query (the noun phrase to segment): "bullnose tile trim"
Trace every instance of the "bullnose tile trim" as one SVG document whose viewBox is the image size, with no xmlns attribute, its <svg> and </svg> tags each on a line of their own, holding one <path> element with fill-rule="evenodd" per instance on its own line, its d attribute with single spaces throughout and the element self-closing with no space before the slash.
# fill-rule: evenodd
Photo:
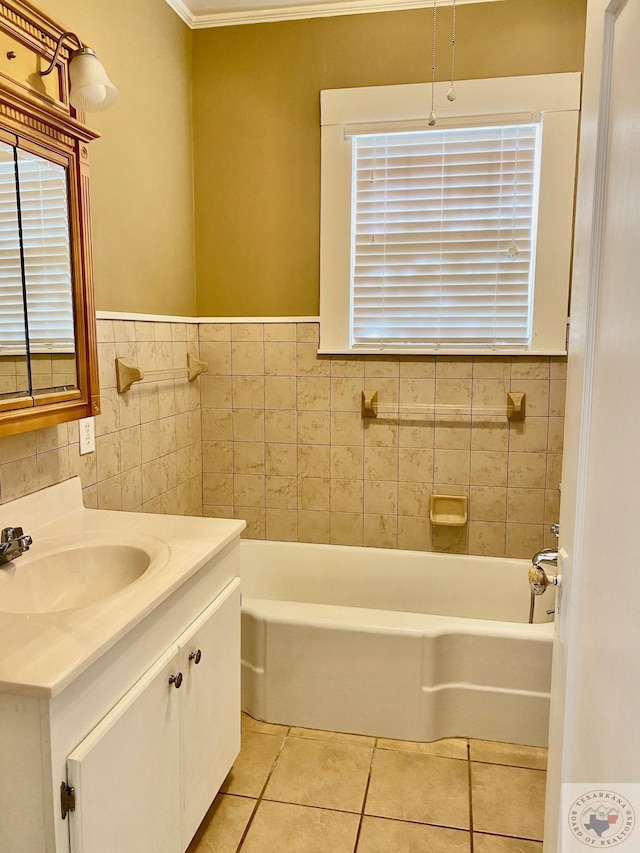
<svg viewBox="0 0 640 853">
<path fill-rule="evenodd" d="M 134 321 L 167 322 L 201 324 L 238 323 L 242 324 L 255 323 L 259 324 L 292 323 L 306 323 L 319 322 L 319 316 L 263 316 L 259 317 L 251 316 L 221 317 L 191 317 L 187 316 L 105 311 L 96 311 L 96 320 L 113 320 Z"/>
</svg>

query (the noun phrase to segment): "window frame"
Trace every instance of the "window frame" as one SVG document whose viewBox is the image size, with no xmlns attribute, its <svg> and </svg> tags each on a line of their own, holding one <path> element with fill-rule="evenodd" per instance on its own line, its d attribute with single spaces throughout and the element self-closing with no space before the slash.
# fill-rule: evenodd
<svg viewBox="0 0 640 853">
<path fill-rule="evenodd" d="M 565 355 L 568 312 L 581 74 L 577 73 L 556 74 L 460 81 L 456 83 L 457 99 L 450 103 L 446 98 L 449 83 L 436 84 L 437 127 L 480 126 L 530 120 L 540 116 L 541 134 L 538 227 L 535 237 L 535 272 L 530 345 L 514 346 L 439 344 L 415 346 L 353 346 L 351 340 L 351 281 L 353 136 L 358 133 L 385 132 L 427 128 L 431 86 L 424 83 L 321 91 L 321 143 L 320 316 L 320 353 L 370 354 Z"/>
</svg>

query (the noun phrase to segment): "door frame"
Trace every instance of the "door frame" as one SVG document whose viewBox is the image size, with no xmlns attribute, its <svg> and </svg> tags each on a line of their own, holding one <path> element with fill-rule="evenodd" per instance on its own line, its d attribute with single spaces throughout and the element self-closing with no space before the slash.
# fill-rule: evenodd
<svg viewBox="0 0 640 853">
<path fill-rule="evenodd" d="M 574 244 L 564 453 L 563 460 L 559 569 L 561 588 L 554 640 L 544 851 L 554 853 L 559 850 L 561 824 L 564 819 L 561 806 L 563 784 L 574 781 L 572 775 L 577 746 L 572 723 L 581 700 L 578 687 L 581 670 L 580 621 L 584 606 L 584 570 L 587 554 L 585 543 L 591 452 L 591 418 L 593 407 L 602 259 L 606 196 L 610 98 L 613 72 L 615 22 L 627 4 L 639 0 L 588 0 Z"/>
</svg>

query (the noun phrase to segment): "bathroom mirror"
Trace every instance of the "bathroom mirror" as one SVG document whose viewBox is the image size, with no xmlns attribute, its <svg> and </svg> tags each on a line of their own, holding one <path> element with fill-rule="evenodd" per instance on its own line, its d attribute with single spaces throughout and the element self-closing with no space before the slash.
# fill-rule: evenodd
<svg viewBox="0 0 640 853">
<path fill-rule="evenodd" d="M 63 49 L 51 77 L 42 78 L 39 72 L 48 66 L 61 32 L 59 26 L 24 3 L 6 3 L 13 13 L 0 21 L 0 436 L 43 427 L 99 413 L 97 354 L 92 286 L 89 190 L 88 143 L 96 137 L 69 103 L 68 66 L 71 51 Z"/>
<path fill-rule="evenodd" d="M 32 395 L 77 388 L 68 202 L 67 173 L 63 163 L 53 161 L 49 152 L 38 153 L 23 150 L 0 139 L 0 237 L 2 248 L 0 255 L 0 359 L 3 381 L 0 387 L 0 399 Z"/>
</svg>

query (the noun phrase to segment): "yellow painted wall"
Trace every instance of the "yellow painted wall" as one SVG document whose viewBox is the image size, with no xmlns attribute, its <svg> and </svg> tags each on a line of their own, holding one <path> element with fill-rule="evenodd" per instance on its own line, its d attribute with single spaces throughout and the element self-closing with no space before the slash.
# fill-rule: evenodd
<svg viewBox="0 0 640 853">
<path fill-rule="evenodd" d="M 316 315 L 319 302 L 319 191 L 320 169 L 319 97 L 321 89 L 420 82 L 430 79 L 431 10 L 426 9 L 200 30 L 193 32 L 193 48 L 197 309 L 200 316 Z M 457 49 L 457 78 L 466 79 L 582 70 L 586 0 L 506 0 L 458 6 Z M 437 79 L 446 79 L 450 67 L 451 7 L 439 11 Z"/>
<path fill-rule="evenodd" d="M 166 314 L 193 315 L 195 311 L 191 97 L 191 32 L 164 0 L 37 0 L 41 9 L 58 20 L 96 50 L 121 94 L 119 102 L 107 112 L 88 115 L 86 121 L 103 135 L 90 147 L 96 301 L 97 309 Z"/>
</svg>

